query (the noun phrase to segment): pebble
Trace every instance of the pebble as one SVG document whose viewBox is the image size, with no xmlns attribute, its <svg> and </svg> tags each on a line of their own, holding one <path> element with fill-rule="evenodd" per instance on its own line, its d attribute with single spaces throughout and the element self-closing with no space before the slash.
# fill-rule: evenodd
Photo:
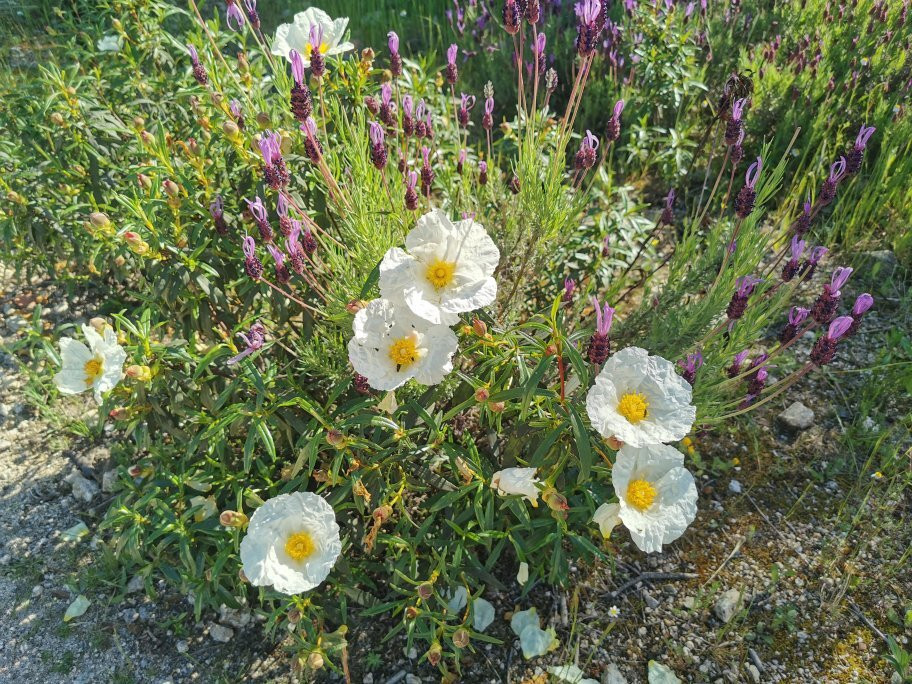
<svg viewBox="0 0 912 684">
<path fill-rule="evenodd" d="M 752 664 L 748 664 L 747 669 L 753 681 L 757 684 L 761 682 L 760 672 L 756 666 Z"/>
<path fill-rule="evenodd" d="M 189 646 L 186 640 L 178 640 L 176 643 L 176 649 L 178 653 L 184 654 L 189 651 Z"/>
<path fill-rule="evenodd" d="M 407 674 L 405 678 L 406 684 L 422 684 L 421 678 L 413 674 Z"/>
<path fill-rule="evenodd" d="M 368 673 L 363 676 L 362 680 L 362 684 L 373 684 L 374 682 L 374 678 L 373 673 Z"/>
<path fill-rule="evenodd" d="M 73 497 L 80 501 L 86 503 L 90 503 L 99 492 L 99 487 L 93 482 L 82 476 L 77 470 L 73 470 L 64 480 L 71 485 Z"/>
<path fill-rule="evenodd" d="M 787 408 L 776 417 L 781 425 L 792 432 L 796 432 L 810 428 L 814 423 L 815 415 L 813 410 L 809 408 L 799 401 L 795 401 Z"/>
<path fill-rule="evenodd" d="M 728 488 L 731 493 L 738 494 L 742 493 L 743 490 L 742 485 L 738 480 L 732 479 L 729 483 Z"/>
<path fill-rule="evenodd" d="M 234 635 L 234 631 L 232 628 L 216 623 L 211 623 L 209 630 L 209 635 L 215 642 L 226 643 L 232 639 Z"/>
<path fill-rule="evenodd" d="M 601 680 L 602 684 L 627 684 L 627 680 L 620 671 L 617 665 L 613 663 L 609 663 L 603 673 Z"/>
<path fill-rule="evenodd" d="M 117 483 L 118 477 L 116 470 L 108 470 L 103 473 L 102 480 L 102 491 L 105 493 L 111 493 L 115 491 Z"/>
<path fill-rule="evenodd" d="M 733 588 L 726 591 L 719 597 L 714 605 L 714 613 L 723 623 L 727 623 L 732 619 L 738 608 L 742 598 L 742 591 Z"/>
</svg>

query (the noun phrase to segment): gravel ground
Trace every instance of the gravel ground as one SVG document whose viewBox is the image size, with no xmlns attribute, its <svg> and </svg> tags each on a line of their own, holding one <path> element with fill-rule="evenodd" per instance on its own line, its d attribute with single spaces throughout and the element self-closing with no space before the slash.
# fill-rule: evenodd
<svg viewBox="0 0 912 684">
<path fill-rule="evenodd" d="M 568 592 L 539 587 L 520 603 L 518 591 L 487 595 L 498 615 L 488 634 L 504 639 L 505 645 L 483 645 L 463 663 L 465 682 L 546 683 L 546 666 L 577 662 L 589 677 L 612 684 L 645 682 L 648 660 L 663 662 L 688 682 L 890 682 L 890 672 L 882 660 L 885 632 L 908 646 L 911 633 L 890 620 L 912 606 L 912 574 L 895 563 L 912 542 L 910 491 L 873 487 L 863 500 L 856 488 L 867 453 L 844 454 L 839 437 L 855 416 L 832 397 L 831 378 L 817 375 L 754 415 L 737 433 L 722 431 L 696 440 L 701 507 L 693 527 L 661 557 L 640 554 L 619 528 L 612 540 L 617 567 L 577 567 Z M 27 375 L 18 368 L 12 353 L 0 353 L 0 635 L 0 681 L 151 682 L 290 681 L 280 644 L 269 643 L 253 613 L 205 614 L 198 624 L 186 599 L 159 583 L 152 601 L 136 578 L 117 579 L 116 563 L 100 551 L 97 528 L 112 486 L 108 445 L 116 434 L 93 443 L 64 433 L 53 418 L 30 405 L 26 396 Z M 390 625 L 375 621 L 350 627 L 352 679 L 366 684 L 436 682 L 440 677 L 398 638 L 380 643 Z M 16 287 L 10 271 L 0 271 L 0 350 L 24 339 L 34 307 L 40 303 L 44 328 L 94 315 L 87 301 L 68 300 L 48 282 Z M 545 658 L 524 662 L 505 619 L 513 610 L 533 605 L 558 634 L 562 647 Z M 881 334 L 896 323 L 892 313 L 876 311 L 840 362 L 842 369 L 870 365 Z M 792 410 L 810 425 L 796 432 L 776 417 L 796 399 L 815 414 Z M 91 601 L 84 615 L 64 623 L 64 612 L 82 594 Z M 850 394 L 866 373 L 842 375 L 840 392 Z M 68 409 L 91 417 L 92 401 L 66 400 Z M 71 541 L 66 532 L 83 522 L 88 530 Z M 874 435 L 885 427 L 872 420 L 866 427 Z M 612 605 L 621 611 L 617 618 L 608 617 Z M 852 465 L 829 473 L 836 462 Z"/>
</svg>

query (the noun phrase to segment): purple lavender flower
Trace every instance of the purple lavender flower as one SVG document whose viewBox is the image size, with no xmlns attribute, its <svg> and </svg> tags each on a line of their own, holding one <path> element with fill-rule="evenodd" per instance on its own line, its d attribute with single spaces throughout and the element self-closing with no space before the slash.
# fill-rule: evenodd
<svg viewBox="0 0 912 684">
<path fill-rule="evenodd" d="M 818 202 L 821 207 L 830 204 L 835 197 L 837 186 L 846 175 L 846 169 L 847 163 L 845 157 L 840 157 L 840 159 L 831 165 L 829 175 L 822 185 L 819 195 Z"/>
<path fill-rule="evenodd" d="M 819 246 L 812 249 L 806 261 L 802 263 L 799 273 L 801 276 L 807 274 L 807 280 L 811 279 L 816 271 L 819 261 L 829 252 L 828 248 L 821 246 Z"/>
<path fill-rule="evenodd" d="M 256 0 L 244 0 L 246 10 L 251 26 L 258 31 L 260 27 L 260 19 L 256 5 Z"/>
<path fill-rule="evenodd" d="M 392 87 L 389 82 L 381 84 L 381 101 L 379 113 L 379 117 L 382 123 L 387 127 L 392 128 L 396 126 L 395 105 L 392 101 Z"/>
<path fill-rule="evenodd" d="M 545 51 L 546 43 L 546 35 L 543 33 L 538 33 L 533 46 L 533 54 L 538 66 L 539 73 L 543 73 L 545 69 L 546 63 Z"/>
<path fill-rule="evenodd" d="M 779 339 L 780 343 L 787 344 L 793 340 L 797 334 L 799 328 L 807 318 L 809 310 L 801 307 L 793 306 L 788 315 L 788 322 L 780 334 Z"/>
<path fill-rule="evenodd" d="M 308 48 L 309 48 L 310 64 L 312 75 L 318 79 L 322 77 L 325 72 L 326 66 L 325 58 L 321 50 L 323 44 L 324 34 L 323 26 L 314 23 L 310 28 Z"/>
<path fill-rule="evenodd" d="M 413 100 L 411 96 L 407 94 L 402 97 L 402 129 L 403 133 L 407 138 L 414 134 L 415 130 L 414 107 Z"/>
<path fill-rule="evenodd" d="M 508 184 L 508 188 L 513 195 L 518 195 L 521 190 L 521 183 L 520 179 L 517 174 L 514 173 L 510 180 Z"/>
<path fill-rule="evenodd" d="M 809 198 L 804 202 L 802 212 L 795 220 L 792 224 L 791 229 L 795 236 L 799 237 L 799 238 L 804 236 L 810 226 L 812 215 L 812 205 Z"/>
<path fill-rule="evenodd" d="M 578 53 L 585 57 L 592 55 L 595 51 L 599 33 L 602 27 L 600 26 L 601 4 L 600 0 L 581 0 L 575 6 L 575 10 L 578 20 L 576 46 Z"/>
<path fill-rule="evenodd" d="M 447 50 L 446 80 L 449 85 L 453 86 L 456 82 L 458 78 L 458 68 L 456 63 L 456 59 L 458 54 L 458 46 L 455 44 L 451 44 Z"/>
<path fill-rule="evenodd" d="M 424 196 L 429 197 L 435 176 L 434 172 L 430 164 L 430 149 L 426 146 L 422 146 L 421 151 L 423 162 L 420 175 L 421 177 L 421 189 Z"/>
<path fill-rule="evenodd" d="M 287 237 L 290 235 L 293 227 L 292 219 L 289 215 L 289 201 L 288 197 L 284 192 L 280 192 L 277 202 L 277 214 L 279 217 L 279 229 L 282 234 Z"/>
<path fill-rule="evenodd" d="M 599 141 L 597 137 L 592 134 L 591 131 L 587 130 L 574 160 L 575 166 L 578 171 L 588 170 L 594 166 L 597 160 L 597 156 L 596 151 L 599 145 Z"/>
<path fill-rule="evenodd" d="M 846 334 L 852 326 L 853 318 L 849 316 L 843 316 L 837 318 L 830 323 L 828 331 L 817 340 L 813 348 L 810 356 L 811 362 L 818 366 L 822 366 L 829 363 L 834 359 L 837 347 L 838 340 Z"/>
<path fill-rule="evenodd" d="M 857 297 L 852 309 L 851 314 L 853 321 L 852 325 L 848 331 L 847 336 L 853 336 L 857 331 L 860 326 L 861 319 L 873 305 L 874 301 L 873 297 L 868 293 L 863 293 Z"/>
<path fill-rule="evenodd" d="M 591 300 L 595 310 L 596 320 L 595 330 L 588 344 L 587 355 L 591 363 L 598 365 L 603 364 L 610 355 L 610 343 L 609 334 L 615 310 L 606 303 L 602 306 L 594 295 Z M 565 302 L 566 300 L 566 280 L 565 282 Z"/>
<path fill-rule="evenodd" d="M 388 160 L 388 154 L 385 142 L 385 136 L 382 128 L 377 122 L 369 122 L 369 135 L 371 143 L 370 150 L 371 161 L 376 168 L 380 170 L 384 169 Z"/>
<path fill-rule="evenodd" d="M 227 234 L 229 230 L 223 214 L 223 201 L 221 195 L 216 195 L 216 196 L 209 206 L 210 215 L 212 216 L 215 227 L 218 234 L 223 236 Z"/>
<path fill-rule="evenodd" d="M 605 139 L 610 143 L 616 142 L 619 139 L 621 131 L 621 125 L 620 118 L 625 106 L 625 100 L 618 100 L 614 106 L 612 115 L 606 125 L 605 135 Z"/>
<path fill-rule="evenodd" d="M 746 308 L 748 299 L 753 292 L 757 284 L 761 283 L 761 279 L 755 276 L 745 275 L 737 279 L 736 284 L 736 290 L 732 297 L 727 309 L 727 314 L 729 321 L 729 329 L 733 326 L 734 322 L 742 317 Z"/>
<path fill-rule="evenodd" d="M 569 304 L 572 302 L 574 294 L 576 290 L 576 281 L 570 277 L 566 277 L 564 281 L 564 290 L 562 298 L 565 304 Z"/>
<path fill-rule="evenodd" d="M 540 18 L 541 14 L 540 0 L 527 0 L 524 12 L 524 16 L 530 25 L 534 25 L 537 24 Z"/>
<path fill-rule="evenodd" d="M 826 324 L 832 319 L 836 312 L 841 296 L 841 288 L 847 281 L 854 270 L 850 267 L 839 267 L 834 270 L 830 283 L 824 284 L 822 293 L 815 302 L 812 308 L 811 313 L 812 318 L 817 322 L 821 324 Z"/>
<path fill-rule="evenodd" d="M 236 335 L 244 340 L 246 347 L 242 352 L 227 361 L 227 365 L 234 365 L 244 358 L 261 349 L 264 345 L 265 341 L 266 329 L 260 322 L 256 322 L 251 327 L 248 334 L 240 333 Z"/>
<path fill-rule="evenodd" d="M 867 127 L 863 124 L 856 138 L 853 148 L 848 153 L 846 157 L 846 174 L 851 175 L 856 173 L 860 170 L 866 146 L 870 138 L 876 130 L 875 127 Z"/>
<path fill-rule="evenodd" d="M 766 384 L 768 377 L 768 368 L 765 366 L 759 366 L 747 379 L 747 383 L 748 395 L 759 396 L 762 392 Z"/>
<path fill-rule="evenodd" d="M 725 136 L 725 143 L 730 146 L 734 146 L 738 142 L 740 135 L 743 130 L 743 116 L 744 108 L 747 102 L 746 98 L 742 98 L 735 101 L 732 105 L 731 112 L 726 125 Z"/>
<path fill-rule="evenodd" d="M 467 156 L 467 152 L 465 148 L 461 148 L 459 152 L 457 158 L 456 170 L 459 175 L 462 175 Z"/>
<path fill-rule="evenodd" d="M 264 162 L 264 177 L 267 184 L 274 190 L 279 190 L 288 185 L 290 178 L 281 150 L 281 135 L 277 133 L 271 133 L 267 131 L 263 136 L 258 145 Z"/>
<path fill-rule="evenodd" d="M 276 277 L 277 281 L 283 284 L 289 282 L 291 276 L 287 267 L 284 262 L 285 260 L 285 255 L 280 249 L 270 243 L 267 248 L 273 258 L 275 263 Z"/>
<path fill-rule="evenodd" d="M 750 166 L 745 175 L 745 183 L 735 200 L 735 206 L 736 216 L 742 220 L 748 217 L 753 210 L 756 198 L 755 186 L 760 176 L 762 169 L 762 158 L 758 156 L 757 161 Z"/>
<path fill-rule="evenodd" d="M 791 256 L 789 260 L 784 266 L 782 272 L 782 278 L 784 282 L 789 282 L 798 274 L 800 266 L 800 261 L 803 255 L 806 245 L 805 241 L 801 240 L 796 235 L 792 237 L 791 246 Z"/>
<path fill-rule="evenodd" d="M 611 252 L 610 236 L 605 235 L 602 243 L 601 254 L 604 259 L 610 256 Z"/>
<path fill-rule="evenodd" d="M 418 195 L 416 191 L 416 187 L 418 179 L 418 174 L 414 171 L 409 171 L 407 175 L 405 198 L 404 201 L 405 205 L 408 210 L 413 211 L 418 208 Z"/>
<path fill-rule="evenodd" d="M 745 133 L 743 129 L 742 129 L 735 144 L 730 149 L 730 158 L 733 167 L 737 167 L 744 158 L 743 142 Z"/>
<path fill-rule="evenodd" d="M 272 242 L 274 234 L 268 220 L 268 212 L 262 200 L 257 196 L 254 201 L 246 200 L 250 212 L 257 226 L 262 240 L 268 243 Z"/>
<path fill-rule="evenodd" d="M 662 212 L 660 216 L 659 223 L 662 225 L 673 225 L 674 220 L 673 211 L 673 207 L 676 194 L 673 188 L 669 190 L 669 191 L 665 199 L 665 204 Z"/>
<path fill-rule="evenodd" d="M 519 32 L 520 22 L 522 18 L 521 13 L 517 5 L 517 0 L 505 0 L 502 13 L 503 25 L 508 34 L 514 35 Z"/>
<path fill-rule="evenodd" d="M 299 221 L 292 221 L 292 228 L 286 240 L 286 250 L 289 256 L 289 260 L 292 269 L 300 276 L 305 271 L 306 253 L 299 241 L 299 237 L 301 234 L 301 225 Z"/>
<path fill-rule="evenodd" d="M 478 179 L 479 184 L 483 186 L 487 184 L 488 178 L 488 164 L 484 161 L 480 161 L 478 164 L 478 168 L 479 172 Z"/>
<path fill-rule="evenodd" d="M 245 271 L 248 276 L 254 280 L 260 279 L 263 271 L 263 265 L 256 255 L 256 246 L 253 238 L 249 236 L 245 236 L 242 241 L 243 249 L 245 256 Z"/>
<path fill-rule="evenodd" d="M 244 129 L 244 119 L 242 106 L 237 99 L 232 99 L 229 103 L 229 109 L 237 124 L 239 129 Z"/>
<path fill-rule="evenodd" d="M 200 85 L 205 86 L 208 84 L 208 77 L 204 68 L 200 62 L 198 53 L 195 47 L 191 44 L 187 44 L 187 49 L 191 59 L 192 65 L 192 71 L 195 79 Z"/>
<path fill-rule="evenodd" d="M 305 80 L 305 69 L 302 57 L 297 50 L 292 49 L 289 54 L 294 84 L 291 89 L 290 98 L 290 109 L 294 116 L 298 121 L 303 123 L 313 113 L 313 104 L 310 90 Z"/>
<path fill-rule="evenodd" d="M 305 153 L 313 164 L 318 164 L 322 156 L 322 146 L 317 138 L 317 126 L 313 117 L 309 117 L 300 125 L 300 129 L 305 135 L 304 143 Z"/>
<path fill-rule="evenodd" d="M 238 32 L 245 23 L 245 16 L 240 7 L 236 4 L 235 0 L 228 0 L 226 22 L 230 28 Z"/>
<path fill-rule="evenodd" d="M 697 370 L 703 365 L 704 360 L 700 351 L 687 355 L 686 359 L 678 361 L 678 365 L 682 370 L 681 376 L 692 386 L 694 385 Z"/>
<path fill-rule="evenodd" d="M 487 131 L 490 131 L 493 127 L 493 120 L 494 100 L 493 96 L 485 98 L 484 109 L 484 113 L 482 117 L 482 128 Z"/>
<path fill-rule="evenodd" d="M 739 375 L 743 364 L 749 354 L 749 350 L 743 350 L 734 356 L 732 365 L 728 368 L 727 373 L 730 378 L 733 378 Z"/>
<path fill-rule="evenodd" d="M 399 53 L 399 36 L 393 31 L 388 32 L 388 45 L 390 52 L 390 70 L 394 78 L 395 77 L 401 76 L 403 70 L 402 67 L 402 59 Z"/>
<path fill-rule="evenodd" d="M 475 105 L 476 99 L 474 95 L 467 95 L 463 92 L 461 95 L 461 102 L 457 114 L 457 118 L 460 126 L 464 128 L 468 127 L 470 117 L 469 112 Z"/>
</svg>

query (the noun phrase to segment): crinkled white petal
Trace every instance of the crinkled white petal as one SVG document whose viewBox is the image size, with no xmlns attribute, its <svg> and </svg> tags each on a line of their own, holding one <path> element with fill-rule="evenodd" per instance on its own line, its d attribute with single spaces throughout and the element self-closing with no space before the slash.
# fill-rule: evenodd
<svg viewBox="0 0 912 684">
<path fill-rule="evenodd" d="M 127 356 L 125 350 L 117 343 L 117 335 L 111 327 L 106 328 L 103 337 L 90 325 L 83 325 L 82 329 L 89 346 L 72 338 L 64 338 L 60 339 L 61 359 L 61 369 L 54 377 L 55 384 L 63 394 L 77 394 L 92 388 L 96 402 L 102 403 L 102 393 L 113 389 L 123 377 L 123 366 Z M 86 364 L 94 359 L 101 363 L 100 374 L 93 378 L 88 377 L 85 370 Z"/>
<path fill-rule="evenodd" d="M 533 505 L 537 505 L 539 490 L 536 485 L 539 481 L 535 479 L 536 467 L 515 467 L 501 470 L 494 473 L 490 484 L 500 495 L 520 495 L 528 499 Z"/>
<path fill-rule="evenodd" d="M 601 533 L 604 538 L 609 538 L 614 528 L 621 523 L 619 514 L 620 510 L 620 503 L 602 503 L 596 510 L 593 516 L 592 521 L 598 525 Z"/>
<path fill-rule="evenodd" d="M 619 517 L 629 531 L 634 542 L 643 552 L 660 552 L 663 545 L 678 539 L 695 518 L 697 510 L 697 490 L 693 475 L 683 467 L 684 457 L 678 450 L 668 445 L 656 444 L 642 447 L 624 446 L 619 450 L 612 471 L 612 483 L 620 502 Z M 656 499 L 648 509 L 641 511 L 627 502 L 627 489 L 632 480 L 646 480 L 657 490 Z"/>
<path fill-rule="evenodd" d="M 297 492 L 273 497 L 258 508 L 251 517 L 247 532 L 239 548 L 245 576 L 256 586 L 271 586 L 281 593 L 296 594 L 313 589 L 324 581 L 341 553 L 342 549 L 338 526 L 333 509 L 322 497 L 310 492 Z M 285 545 L 289 536 L 303 531 L 309 533 L 315 545 L 314 553 L 303 561 L 296 561 L 285 554 Z"/>
<path fill-rule="evenodd" d="M 677 374 L 672 363 L 658 356 L 650 356 L 644 348 L 628 347 L 618 352 L 608 359 L 587 396 L 587 412 L 593 425 L 604 438 L 614 437 L 634 447 L 680 440 L 688 434 L 695 420 L 696 408 L 691 402 L 692 392 L 691 386 Z M 633 424 L 617 411 L 618 402 L 623 395 L 632 392 L 644 394 L 648 403 L 646 418 Z"/>
<path fill-rule="evenodd" d="M 281 24 L 277 28 L 271 49 L 272 54 L 279 55 L 289 59 L 290 50 L 295 49 L 300 55 L 305 67 L 310 67 L 308 46 L 311 26 L 318 25 L 323 29 L 323 40 L 327 47 L 326 55 L 338 55 L 354 49 L 354 45 L 348 41 L 342 42 L 348 23 L 348 18 L 331 19 L 325 11 L 315 7 L 311 7 L 295 15 L 292 23 Z"/>
<path fill-rule="evenodd" d="M 356 372 L 366 377 L 370 386 L 376 389 L 387 391 L 395 389 L 413 378 L 421 384 L 430 385 L 439 383 L 453 368 L 452 357 L 458 347 L 458 341 L 454 333 L 445 326 L 431 324 L 413 314 L 406 306 L 382 298 L 373 300 L 356 314 L 353 324 L 354 335 L 348 345 L 349 359 Z M 389 357 L 389 347 L 397 340 L 413 334 L 417 336 L 419 357 L 415 362 L 398 368 Z"/>
</svg>

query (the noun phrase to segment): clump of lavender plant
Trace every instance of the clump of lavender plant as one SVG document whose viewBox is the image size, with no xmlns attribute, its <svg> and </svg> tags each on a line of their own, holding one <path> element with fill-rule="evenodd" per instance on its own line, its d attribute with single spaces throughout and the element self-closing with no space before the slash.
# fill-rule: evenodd
<svg viewBox="0 0 912 684">
<path fill-rule="evenodd" d="M 416 191 L 416 186 L 418 179 L 418 174 L 413 171 L 408 171 L 407 178 L 404 202 L 406 208 L 411 211 L 415 211 L 418 207 L 418 195 Z"/>
</svg>

